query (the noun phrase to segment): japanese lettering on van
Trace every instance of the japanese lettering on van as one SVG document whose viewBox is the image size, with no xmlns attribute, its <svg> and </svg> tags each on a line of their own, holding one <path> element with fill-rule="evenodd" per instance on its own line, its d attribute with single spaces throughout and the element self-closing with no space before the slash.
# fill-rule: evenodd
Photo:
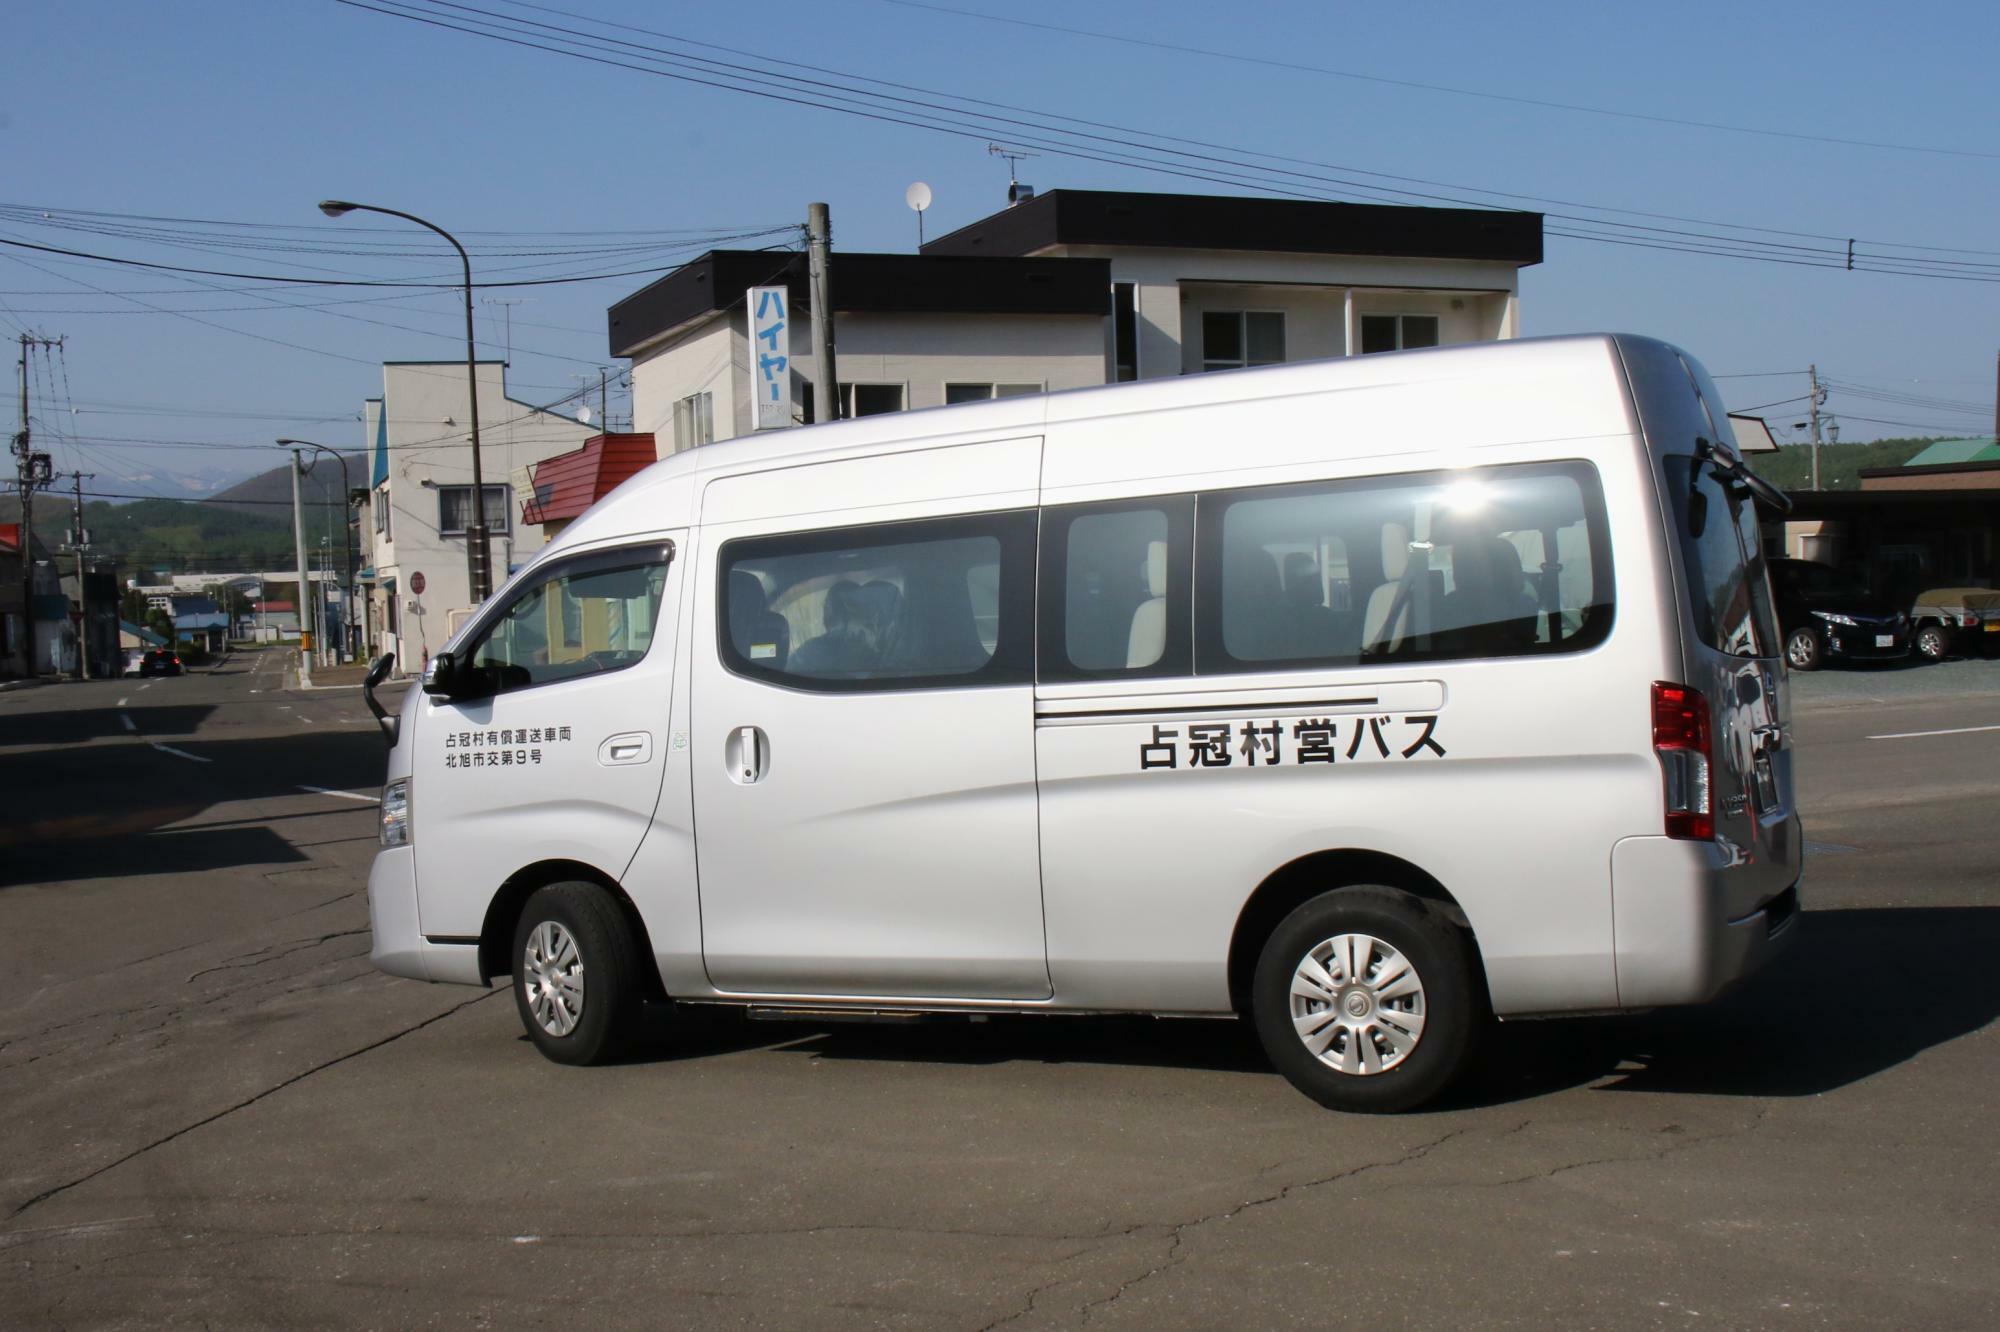
<svg viewBox="0 0 2000 1332">
<path fill-rule="evenodd" d="M 1437 736 L 1439 717 L 1432 713 L 1395 718 L 1391 715 L 1301 719 L 1288 726 L 1279 720 L 1234 722 L 1186 722 L 1185 729 L 1160 723 L 1151 726 L 1151 737 L 1139 745 L 1139 770 L 1181 768 L 1184 744 L 1187 768 L 1228 768 L 1240 762 L 1244 767 L 1321 764 L 1446 756 L 1447 750 Z"/>
</svg>

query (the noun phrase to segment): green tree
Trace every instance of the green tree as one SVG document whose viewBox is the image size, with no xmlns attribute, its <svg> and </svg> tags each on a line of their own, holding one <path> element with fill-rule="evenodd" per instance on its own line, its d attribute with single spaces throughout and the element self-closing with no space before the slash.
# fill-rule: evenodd
<svg viewBox="0 0 2000 1332">
<path fill-rule="evenodd" d="M 175 634 L 174 620 L 166 610 L 150 606 L 146 611 L 143 623 L 145 627 L 157 634 L 170 645 L 174 642 Z"/>
</svg>

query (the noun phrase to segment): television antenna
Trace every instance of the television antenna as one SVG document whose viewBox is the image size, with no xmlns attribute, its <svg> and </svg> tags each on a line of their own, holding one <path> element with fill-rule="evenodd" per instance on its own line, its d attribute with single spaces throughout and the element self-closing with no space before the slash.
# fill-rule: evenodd
<svg viewBox="0 0 2000 1332">
<path fill-rule="evenodd" d="M 905 195 L 906 204 L 917 214 L 917 228 L 918 248 L 921 249 L 923 244 L 923 214 L 933 201 L 933 193 L 930 186 L 926 183 L 919 181 L 908 186 Z"/>
<path fill-rule="evenodd" d="M 1010 148 L 998 143 L 989 142 L 986 149 L 989 155 L 1007 159 L 1010 180 L 1008 192 L 1009 207 L 1034 197 L 1034 187 L 1018 181 L 1018 162 L 1041 154 Z"/>
</svg>

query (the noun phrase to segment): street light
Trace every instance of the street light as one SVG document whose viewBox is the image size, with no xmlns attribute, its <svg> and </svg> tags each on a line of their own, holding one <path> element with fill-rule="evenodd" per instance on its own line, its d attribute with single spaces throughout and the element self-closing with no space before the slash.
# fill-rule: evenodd
<svg viewBox="0 0 2000 1332">
<path fill-rule="evenodd" d="M 353 618 L 352 604 L 355 561 L 353 523 L 345 520 L 345 562 L 339 582 L 343 595 L 342 607 L 343 649 L 352 632 Z M 331 456 L 340 464 L 342 476 L 343 513 L 351 507 L 352 490 L 348 473 L 346 456 L 329 447 L 309 441 L 281 437 L 274 442 L 281 447 L 312 449 Z M 302 586 L 301 593 L 301 624 L 304 624 L 303 605 L 308 599 Z M 334 665 L 339 663 L 337 652 Z"/>
<path fill-rule="evenodd" d="M 484 509 L 484 492 L 478 420 L 472 282 L 468 254 L 456 238 L 442 228 L 415 215 L 384 207 L 337 200 L 324 200 L 317 206 L 329 218 L 339 218 L 352 211 L 372 212 L 406 220 L 440 235 L 452 245 L 461 259 L 464 275 L 466 354 L 473 481 L 472 512 L 467 526 L 469 591 L 474 605 L 482 603 L 491 592 L 490 555 Z"/>
</svg>

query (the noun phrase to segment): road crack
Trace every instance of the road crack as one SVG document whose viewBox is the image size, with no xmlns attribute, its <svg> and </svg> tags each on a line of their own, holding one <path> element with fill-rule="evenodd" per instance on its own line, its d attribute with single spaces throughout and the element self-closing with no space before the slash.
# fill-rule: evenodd
<svg viewBox="0 0 2000 1332">
<path fill-rule="evenodd" d="M 11 1221 L 43 1203 L 197 1130 L 242 1110 L 326 1070 L 388 1045 L 447 1018 L 466 1008 L 512 991 L 495 990 L 480 994 L 394 1033 L 309 1068 L 243 1100 L 165 1135 L 79 1177 L 44 1190 L 15 1207 L 7 1218 Z"/>
</svg>

